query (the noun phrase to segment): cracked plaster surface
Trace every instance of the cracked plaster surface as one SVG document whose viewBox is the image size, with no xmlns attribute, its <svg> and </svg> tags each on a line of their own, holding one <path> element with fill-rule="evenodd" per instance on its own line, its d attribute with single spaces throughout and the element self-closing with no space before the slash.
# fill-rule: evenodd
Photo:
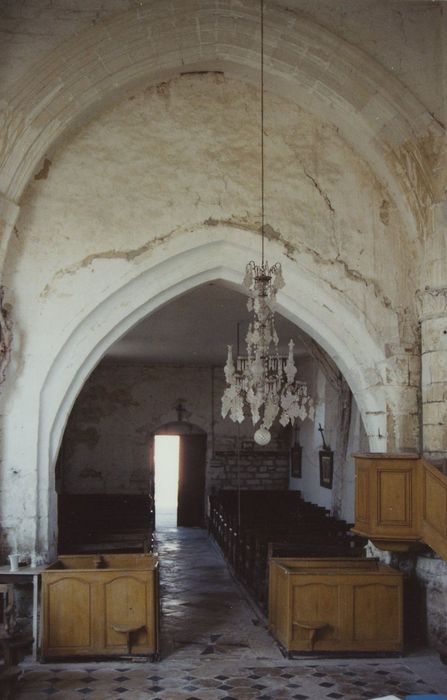
<svg viewBox="0 0 447 700">
<path fill-rule="evenodd" d="M 33 180 L 26 195 L 8 260 L 8 285 L 16 290 L 15 312 L 19 327 L 28 329 L 21 348 L 25 362 L 20 381 L 31 371 L 36 378 L 50 354 L 56 352 L 72 328 L 121 287 L 144 272 L 163 250 L 182 236 L 187 248 L 195 246 L 197 225 L 206 229 L 206 237 L 231 227 L 249 235 L 260 227 L 260 160 L 259 93 L 246 85 L 215 74 L 186 75 L 171 81 L 160 90 L 150 87 L 102 114 L 53 154 L 46 179 Z M 351 305 L 378 343 L 387 342 L 402 353 L 397 316 L 409 303 L 413 281 L 408 272 L 415 251 L 404 243 L 401 224 L 391 196 L 365 163 L 329 124 L 321 123 L 293 104 L 266 94 L 266 233 L 276 251 L 279 245 L 292 262 L 297 261 L 296 274 L 313 275 L 321 288 L 332 290 L 346 307 Z M 385 376 L 385 368 L 370 367 L 371 384 L 376 387 Z M 387 225 L 383 221 L 383 200 L 390 201 Z M 31 337 L 38 365 L 27 355 Z"/>
<path fill-rule="evenodd" d="M 10 282 L 28 277 L 29 292 L 36 290 L 47 303 L 57 303 L 58 296 L 68 299 L 79 293 L 79 274 L 89 270 L 88 285 L 93 295 L 110 288 L 114 278 L 103 275 L 107 264 L 117 265 L 116 280 L 125 279 L 132 273 L 121 265 L 142 266 L 157 247 L 184 232 L 193 240 L 195 227 L 225 225 L 253 231 L 259 230 L 259 136 L 257 91 L 219 74 L 184 76 L 171 81 L 162 88 L 150 88 L 102 115 L 53 156 L 51 169 L 48 161 L 27 193 L 9 261 Z M 412 249 L 403 257 L 400 223 L 390 197 L 368 169 L 331 127 L 317 123 L 296 106 L 268 95 L 266 127 L 266 234 L 281 244 L 286 255 L 298 261 L 303 253 L 311 255 L 313 269 L 338 293 L 346 295 L 361 313 L 371 314 L 366 302 L 370 293 L 378 300 L 377 315 L 383 307 L 399 314 L 410 282 L 404 266 L 411 261 Z M 298 160 L 296 143 L 301 145 Z M 365 289 L 359 295 L 358 283 Z"/>
<path fill-rule="evenodd" d="M 313 18 L 319 23 L 370 55 L 406 84 L 427 106 L 433 113 L 435 120 L 445 121 L 440 91 L 436 89 L 437 80 L 433 80 L 442 66 L 435 39 L 439 38 L 441 10 L 436 2 L 422 8 L 407 8 L 404 14 L 392 4 L 375 0 L 366 0 L 368 23 L 365 27 L 365 3 L 358 7 L 348 0 L 319 0 L 317 5 L 314 0 L 289 0 L 283 5 L 293 14 L 300 13 Z M 138 4 L 131 0 L 110 0 L 106 3 L 96 0 L 67 0 L 62 7 L 53 3 L 24 0 L 19 4 L 11 0 L 4 2 L 4 12 L 1 30 L 3 53 L 3 63 L 9 70 L 3 77 L 3 88 L 4 92 L 42 56 L 72 35 L 99 24 L 116 14 L 147 3 L 142 0 Z M 419 60 L 422 54 L 425 61 Z"/>
<path fill-rule="evenodd" d="M 248 236 L 260 229 L 260 143 L 258 91 L 218 74 L 183 75 L 160 88 L 150 87 L 104 113 L 57 152 L 44 170 L 47 177 L 36 180 L 28 188 L 8 262 L 8 284 L 17 289 L 15 311 L 20 326 L 28 328 L 23 347 L 26 354 L 27 338 L 34 337 L 34 352 L 51 354 L 75 324 L 111 294 L 144 271 L 168 244 L 194 246 L 197 228 L 212 236 L 215 229 L 235 229 Z M 414 258 L 412 249 L 402 244 L 401 224 L 391 197 L 365 164 L 328 124 L 320 123 L 297 107 L 270 95 L 266 95 L 266 219 L 267 255 L 270 259 L 269 242 L 279 245 L 300 274 L 311 275 L 327 293 L 337 295 L 337 301 L 351 310 L 379 345 L 386 337 L 396 356 L 417 351 L 416 317 L 411 302 L 412 277 L 406 271 Z M 384 381 L 404 387 L 406 373 L 392 364 L 370 367 L 371 387 L 380 387 Z M 413 409 L 414 394 L 396 389 L 388 400 L 391 414 Z M 416 430 L 412 416 L 406 422 L 400 419 L 389 424 L 399 440 L 408 445 Z M 21 369 L 22 378 L 31 368 L 29 360 Z M 384 201 L 389 202 L 384 223 Z M 331 312 L 330 300 L 324 306 Z"/>
</svg>

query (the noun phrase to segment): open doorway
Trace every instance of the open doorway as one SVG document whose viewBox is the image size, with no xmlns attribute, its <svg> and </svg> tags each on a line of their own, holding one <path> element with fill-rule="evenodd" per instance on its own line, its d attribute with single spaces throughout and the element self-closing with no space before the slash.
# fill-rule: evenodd
<svg viewBox="0 0 447 700">
<path fill-rule="evenodd" d="M 202 433 L 195 434 L 190 432 L 194 427 L 180 421 L 177 425 L 182 429 L 188 428 L 188 434 L 156 434 L 154 441 L 154 460 L 155 474 L 154 478 L 155 500 L 155 521 L 156 529 L 178 527 L 202 527 L 204 523 L 204 504 L 206 460 L 206 434 Z"/>
<path fill-rule="evenodd" d="M 177 527 L 178 494 L 180 435 L 156 435 L 154 447 L 155 481 L 155 498 L 156 508 L 155 523 L 156 529 Z"/>
</svg>

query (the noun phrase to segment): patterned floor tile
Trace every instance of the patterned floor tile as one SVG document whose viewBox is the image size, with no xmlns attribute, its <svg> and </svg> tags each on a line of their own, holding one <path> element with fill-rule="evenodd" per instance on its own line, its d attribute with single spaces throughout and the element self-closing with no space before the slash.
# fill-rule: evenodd
<svg viewBox="0 0 447 700">
<path fill-rule="evenodd" d="M 144 663 L 115 662 L 40 665 L 25 662 L 17 700 L 210 700 L 352 700 L 365 700 L 390 694 L 399 696 L 432 692 L 434 660 L 430 657 L 430 671 L 423 658 L 366 660 L 362 659 L 285 659 L 268 633 L 265 621 L 254 609 L 237 586 L 219 554 L 202 530 L 172 530 L 160 535 L 163 621 L 162 628 L 162 661 L 156 664 Z M 195 568 L 198 559 L 203 565 Z"/>
</svg>

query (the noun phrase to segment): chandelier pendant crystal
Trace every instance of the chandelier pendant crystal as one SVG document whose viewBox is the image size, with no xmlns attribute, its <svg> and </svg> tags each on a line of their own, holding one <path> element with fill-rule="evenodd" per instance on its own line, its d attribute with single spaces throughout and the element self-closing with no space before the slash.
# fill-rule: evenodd
<svg viewBox="0 0 447 700">
<path fill-rule="evenodd" d="M 242 423 L 249 410 L 254 426 L 260 424 L 254 435 L 255 441 L 262 446 L 268 444 L 271 438 L 270 429 L 277 416 L 281 425 L 293 424 L 296 418 L 303 420 L 307 417 L 313 418 L 314 413 L 313 402 L 308 393 L 306 384 L 295 379 L 297 371 L 293 357 L 294 342 L 290 339 L 288 356 L 280 355 L 278 351 L 279 341 L 275 326 L 274 313 L 277 292 L 284 286 L 281 265 L 277 263 L 270 267 L 264 256 L 264 41 L 264 15 L 263 0 L 260 0 L 261 18 L 261 246 L 261 265 L 252 261 L 248 263 L 243 284 L 249 291 L 247 308 L 253 315 L 246 337 L 247 355 L 239 355 L 234 363 L 232 345 L 228 346 L 228 356 L 224 371 L 227 385 L 222 398 L 222 417 L 228 416 L 235 422 Z"/>
<path fill-rule="evenodd" d="M 278 351 L 279 340 L 275 325 L 274 312 L 277 291 L 284 286 L 281 267 L 278 262 L 270 268 L 267 261 L 258 266 L 252 261 L 247 265 L 244 284 L 250 292 L 247 307 L 253 315 L 246 337 L 247 354 L 238 356 L 234 362 L 232 345 L 228 345 L 228 355 L 224 370 L 227 386 L 222 397 L 222 414 L 224 418 L 228 415 L 235 422 L 242 423 L 248 410 L 254 426 L 261 423 L 254 435 L 255 441 L 261 445 L 269 444 L 271 437 L 270 428 L 279 414 L 279 424 L 286 426 L 289 422 L 293 425 L 297 417 L 303 420 L 307 417 L 313 418 L 314 413 L 313 402 L 308 393 L 306 384 L 295 379 L 297 371 L 293 355 L 294 341 L 290 339 L 288 356 L 280 355 Z"/>
</svg>

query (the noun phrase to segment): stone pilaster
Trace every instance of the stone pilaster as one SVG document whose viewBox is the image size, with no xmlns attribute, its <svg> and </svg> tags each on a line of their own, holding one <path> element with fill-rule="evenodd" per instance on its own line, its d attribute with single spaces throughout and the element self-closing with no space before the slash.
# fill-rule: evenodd
<svg viewBox="0 0 447 700">
<path fill-rule="evenodd" d="M 433 206 L 433 218 L 434 230 L 427 243 L 425 267 L 426 275 L 426 283 L 421 294 L 422 389 L 423 452 L 430 459 L 447 459 L 447 242 L 447 201 Z"/>
</svg>

